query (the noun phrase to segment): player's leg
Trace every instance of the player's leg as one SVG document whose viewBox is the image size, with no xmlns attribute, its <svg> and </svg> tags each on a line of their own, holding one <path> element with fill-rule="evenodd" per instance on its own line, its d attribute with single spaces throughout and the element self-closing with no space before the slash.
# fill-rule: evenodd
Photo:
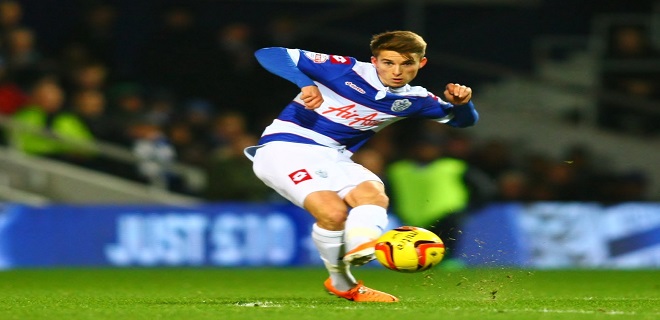
<svg viewBox="0 0 660 320">
<path fill-rule="evenodd" d="M 313 227 L 312 237 L 330 275 L 329 279 L 325 280 L 324 285 L 329 292 L 339 297 L 358 302 L 395 302 L 399 299 L 387 293 L 372 289 L 365 286 L 354 278 L 350 271 L 350 264 L 344 261 L 344 226 L 348 224 L 346 220 L 348 213 L 348 208 L 346 204 L 335 191 L 318 191 L 310 194 L 305 198 L 304 207 L 316 218 L 317 222 Z M 367 200 L 368 186 L 362 186 L 360 191 L 353 196 L 362 198 L 359 200 L 351 199 L 352 204 Z M 375 208 L 360 206 L 360 212 L 354 215 L 365 219 L 370 214 L 363 214 L 362 211 L 370 211 Z M 364 229 L 366 223 L 355 223 L 354 231 Z M 369 203 L 379 202 L 372 199 Z M 371 235 L 370 230 L 365 231 Z M 362 234 L 358 231 L 357 235 Z M 371 254 L 373 256 L 373 247 Z"/>
<path fill-rule="evenodd" d="M 356 281 L 350 272 L 350 265 L 343 262 L 344 250 L 344 228 L 349 208 L 342 198 L 364 180 L 378 180 L 377 176 L 372 174 L 366 179 L 363 172 L 371 173 L 363 169 L 354 169 L 344 170 L 344 166 L 337 163 L 337 153 L 342 151 L 323 147 L 285 143 L 273 143 L 259 149 L 254 158 L 254 172 L 261 180 L 293 203 L 304 208 L 313 215 L 317 222 L 313 227 L 312 238 L 330 274 L 324 285 L 329 292 L 343 298 L 354 301 L 369 301 L 390 302 L 399 301 L 396 297 L 367 287 Z M 338 194 L 338 189 L 344 191 Z"/>
<path fill-rule="evenodd" d="M 348 208 L 342 199 L 333 191 L 318 191 L 312 193 L 305 198 L 304 204 L 304 208 L 313 215 L 316 220 L 312 232 L 312 238 L 330 276 L 331 284 L 340 291 L 346 291 L 356 286 L 357 282 L 350 272 L 350 265 L 346 264 L 342 259 L 345 253 L 344 246 L 344 229 Z"/>
<path fill-rule="evenodd" d="M 329 292 L 339 297 L 358 302 L 395 302 L 399 299 L 386 293 L 366 287 L 355 279 L 350 271 L 350 264 L 344 262 L 344 233 L 343 229 L 346 221 L 348 207 L 335 191 L 317 191 L 308 195 L 304 201 L 304 207 L 315 217 L 317 222 L 313 225 L 312 238 L 329 273 L 330 277 L 323 284 Z"/>
<path fill-rule="evenodd" d="M 344 239 L 345 237 L 346 253 L 344 257 L 344 261 L 350 264 L 359 266 L 367 263 L 375 258 L 374 253 L 374 246 L 377 239 L 384 231 L 388 223 L 387 212 L 387 208 L 389 200 L 385 193 L 383 184 L 379 181 L 366 181 L 361 183 L 347 194 L 344 199 L 352 209 L 351 209 L 346 221 Z"/>
</svg>

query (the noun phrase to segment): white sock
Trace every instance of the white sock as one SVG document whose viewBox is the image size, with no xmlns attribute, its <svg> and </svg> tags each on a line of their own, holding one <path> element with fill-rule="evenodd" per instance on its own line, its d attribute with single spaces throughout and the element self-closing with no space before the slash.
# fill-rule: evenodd
<svg viewBox="0 0 660 320">
<path fill-rule="evenodd" d="M 334 288 L 341 291 L 347 291 L 354 287 L 358 283 L 350 271 L 350 266 L 344 263 L 342 259 L 344 254 L 344 231 L 332 231 L 324 229 L 314 223 L 312 231 L 312 238 L 319 253 L 321 258 L 324 262 L 325 266 L 329 273 Z"/>
<path fill-rule="evenodd" d="M 361 205 L 350 210 L 345 225 L 345 229 L 344 240 L 346 244 L 346 250 L 347 252 L 364 243 L 378 238 L 384 231 L 388 223 L 387 213 L 386 209 L 376 205 Z"/>
</svg>

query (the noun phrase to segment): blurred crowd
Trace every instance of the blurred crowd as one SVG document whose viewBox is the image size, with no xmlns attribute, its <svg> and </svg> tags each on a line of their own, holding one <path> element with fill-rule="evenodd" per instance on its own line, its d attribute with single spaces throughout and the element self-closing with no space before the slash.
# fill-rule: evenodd
<svg viewBox="0 0 660 320">
<path fill-rule="evenodd" d="M 84 8 L 76 25 L 57 49 L 44 50 L 40 45 L 40 37 L 30 26 L 23 23 L 23 12 L 19 1 L 0 0 L 0 114 L 24 126 L 5 131 L 2 142 L 28 153 L 72 163 L 130 179 L 159 185 L 174 191 L 201 197 L 211 201 L 230 200 L 274 200 L 278 197 L 253 176 L 250 160 L 243 156 L 242 148 L 255 144 L 261 131 L 297 92 L 296 87 L 263 71 L 253 57 L 254 50 L 261 46 L 281 46 L 325 50 L 287 15 L 276 16 L 258 27 L 244 23 L 230 23 L 213 30 L 198 27 L 194 11 L 184 6 L 170 6 L 160 13 L 158 22 L 139 49 L 132 69 L 116 60 L 118 10 L 111 5 L 101 3 Z M 435 163 L 451 158 L 464 169 L 452 171 L 460 188 L 467 190 L 469 206 L 488 201 L 541 201 L 545 200 L 610 202 L 645 200 L 647 183 L 644 172 L 616 172 L 607 167 L 586 146 L 574 146 L 559 159 L 516 148 L 508 141 L 475 139 L 469 132 L 410 120 L 387 128 L 353 158 L 378 174 L 393 188 L 393 203 L 406 203 L 393 168 L 411 168 L 395 165 L 404 162 L 417 169 L 434 168 Z M 201 190 L 192 188 L 167 165 L 179 162 L 206 170 L 208 185 Z M 138 159 L 137 164 L 119 162 L 79 145 L 105 142 L 125 147 Z M 35 128 L 64 138 L 57 140 L 35 133 Z M 420 186 L 433 174 L 420 176 Z M 441 167 L 451 168 L 450 163 L 444 162 Z M 436 191 L 428 186 L 427 192 Z"/>
<path fill-rule="evenodd" d="M 660 79 L 660 30 L 654 30 L 651 21 L 640 20 L 613 23 L 608 30 L 606 46 L 600 61 L 601 77 L 601 90 L 598 101 L 598 123 L 601 127 L 642 137 L 653 137 L 660 134 Z"/>
</svg>

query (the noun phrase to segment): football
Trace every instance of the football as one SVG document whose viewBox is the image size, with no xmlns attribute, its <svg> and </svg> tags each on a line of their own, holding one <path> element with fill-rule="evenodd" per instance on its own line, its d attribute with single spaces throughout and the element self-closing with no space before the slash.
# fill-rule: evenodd
<svg viewBox="0 0 660 320">
<path fill-rule="evenodd" d="M 445 247 L 443 242 L 437 235 L 430 231 L 423 228 L 410 226 L 403 226 L 385 232 L 377 241 L 375 248 L 375 255 L 377 260 L 385 267 L 395 271 L 411 273 L 427 270 L 440 263 L 444 257 L 445 251 Z"/>
</svg>

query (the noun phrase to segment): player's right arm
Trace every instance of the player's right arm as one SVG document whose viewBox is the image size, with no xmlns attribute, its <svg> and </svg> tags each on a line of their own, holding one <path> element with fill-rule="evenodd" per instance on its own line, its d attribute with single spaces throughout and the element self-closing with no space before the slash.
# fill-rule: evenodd
<svg viewBox="0 0 660 320">
<path fill-rule="evenodd" d="M 435 95 L 431 94 L 427 97 L 425 106 L 421 112 L 422 117 L 433 119 L 439 122 L 444 123 L 453 127 L 463 128 L 475 125 L 479 119 L 479 114 L 471 100 L 472 92 L 469 87 L 449 83 L 445 92 L 445 98 L 451 102 L 444 101 Z"/>
<path fill-rule="evenodd" d="M 306 109 L 315 109 L 321 106 L 323 102 L 323 98 L 319 90 L 314 81 L 301 71 L 291 57 L 288 49 L 279 47 L 272 47 L 270 48 L 263 48 L 256 51 L 255 56 L 260 64 L 267 70 L 272 73 L 290 81 L 298 86 L 301 90 L 301 99 L 304 101 Z"/>
<path fill-rule="evenodd" d="M 472 94 L 472 89 L 467 86 L 454 83 L 448 83 L 444 92 L 445 99 L 453 105 L 452 111 L 454 116 L 447 124 L 456 127 L 460 127 L 460 128 L 472 126 L 478 121 L 479 115 L 475 108 L 474 104 L 471 102 Z"/>
</svg>

